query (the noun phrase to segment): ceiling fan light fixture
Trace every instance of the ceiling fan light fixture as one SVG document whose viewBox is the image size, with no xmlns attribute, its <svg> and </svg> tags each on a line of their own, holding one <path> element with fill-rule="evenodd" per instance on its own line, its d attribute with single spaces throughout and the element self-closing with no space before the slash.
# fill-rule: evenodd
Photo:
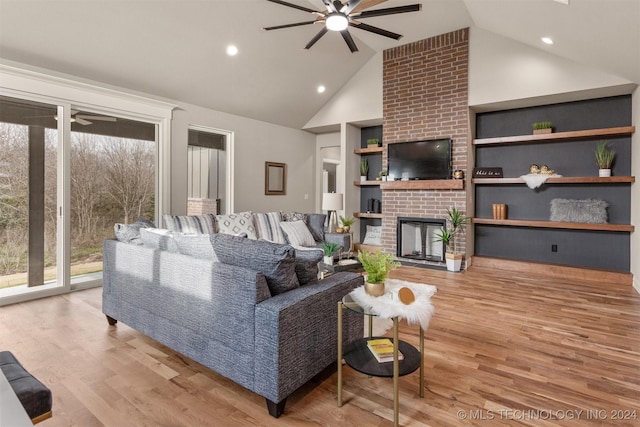
<svg viewBox="0 0 640 427">
<path fill-rule="evenodd" d="M 348 18 L 344 14 L 338 13 L 330 13 L 326 18 L 325 24 L 327 29 L 333 31 L 342 31 L 348 28 L 349 22 Z"/>
</svg>

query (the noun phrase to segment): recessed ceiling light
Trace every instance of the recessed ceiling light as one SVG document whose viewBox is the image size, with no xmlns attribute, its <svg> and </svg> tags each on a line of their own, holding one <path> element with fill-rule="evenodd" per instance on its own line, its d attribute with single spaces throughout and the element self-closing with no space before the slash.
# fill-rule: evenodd
<svg viewBox="0 0 640 427">
<path fill-rule="evenodd" d="M 226 52 L 228 56 L 233 56 L 237 55 L 238 51 L 238 48 L 234 45 L 230 45 L 226 47 Z"/>
<path fill-rule="evenodd" d="M 542 42 L 544 42 L 546 44 L 550 45 L 554 44 L 554 41 L 549 37 L 541 37 Z"/>
<path fill-rule="evenodd" d="M 325 92 L 326 88 L 324 85 L 319 85 L 317 89 L 318 94 L 319 93 L 321 93 Z"/>
</svg>

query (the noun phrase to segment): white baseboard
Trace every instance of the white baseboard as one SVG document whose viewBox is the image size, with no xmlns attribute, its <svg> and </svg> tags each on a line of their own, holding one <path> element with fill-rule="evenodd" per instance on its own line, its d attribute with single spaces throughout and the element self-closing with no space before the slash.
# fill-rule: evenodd
<svg viewBox="0 0 640 427">
<path fill-rule="evenodd" d="M 640 293 L 640 278 L 638 275 L 634 275 L 633 282 L 633 287 L 639 295 Z"/>
</svg>

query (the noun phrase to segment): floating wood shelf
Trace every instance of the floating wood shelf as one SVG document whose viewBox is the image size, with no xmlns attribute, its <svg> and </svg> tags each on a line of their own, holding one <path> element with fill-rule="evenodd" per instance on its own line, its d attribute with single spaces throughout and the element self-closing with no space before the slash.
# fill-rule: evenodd
<svg viewBox="0 0 640 427">
<path fill-rule="evenodd" d="M 635 132 L 635 126 L 627 126 L 623 127 L 596 129 L 555 133 L 532 135 L 523 135 L 503 137 L 476 139 L 473 142 L 474 145 L 501 145 L 523 143 L 548 142 L 556 142 L 573 140 L 588 139 L 598 137 L 606 137 L 629 136 Z"/>
<path fill-rule="evenodd" d="M 367 218 L 382 219 L 383 215 L 384 214 L 378 213 L 377 213 L 357 212 L 354 212 L 353 216 L 357 218 Z"/>
<path fill-rule="evenodd" d="M 357 154 L 376 154 L 383 153 L 384 151 L 384 147 L 380 147 L 376 146 L 374 147 L 370 147 L 364 148 L 354 149 L 354 153 Z"/>
<path fill-rule="evenodd" d="M 448 180 L 420 180 L 398 181 L 386 181 L 381 182 L 380 186 L 382 190 L 437 190 L 441 189 L 446 190 L 460 190 L 464 189 L 464 180 L 457 180 L 452 179 Z"/>
<path fill-rule="evenodd" d="M 382 181 L 372 180 L 374 181 L 353 181 L 353 184 L 357 186 L 380 186 L 380 185 Z"/>
<path fill-rule="evenodd" d="M 523 220 L 511 219 L 501 220 L 486 218 L 473 218 L 472 221 L 475 224 L 479 224 L 503 226 L 528 227 L 543 228 L 569 229 L 602 231 L 625 232 L 634 232 L 634 226 L 625 224 L 597 224 L 585 223 L 563 222 L 558 222 L 538 220 Z"/>
<path fill-rule="evenodd" d="M 620 176 L 604 177 L 588 176 L 586 177 L 570 177 L 548 178 L 544 184 L 598 184 L 621 183 L 635 183 L 635 176 Z M 473 178 L 471 183 L 484 185 L 487 184 L 525 184 L 524 180 L 518 177 L 511 178 Z"/>
</svg>

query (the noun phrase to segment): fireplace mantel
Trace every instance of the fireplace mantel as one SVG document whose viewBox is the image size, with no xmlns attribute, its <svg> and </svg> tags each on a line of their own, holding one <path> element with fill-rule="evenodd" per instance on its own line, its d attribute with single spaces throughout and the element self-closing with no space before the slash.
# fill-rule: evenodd
<svg viewBox="0 0 640 427">
<path fill-rule="evenodd" d="M 381 182 L 380 187 L 383 191 L 386 190 L 439 190 L 443 189 L 458 190 L 464 189 L 464 180 L 458 179 L 452 179 L 448 180 L 420 180 L 398 181 L 391 181 Z"/>
</svg>

